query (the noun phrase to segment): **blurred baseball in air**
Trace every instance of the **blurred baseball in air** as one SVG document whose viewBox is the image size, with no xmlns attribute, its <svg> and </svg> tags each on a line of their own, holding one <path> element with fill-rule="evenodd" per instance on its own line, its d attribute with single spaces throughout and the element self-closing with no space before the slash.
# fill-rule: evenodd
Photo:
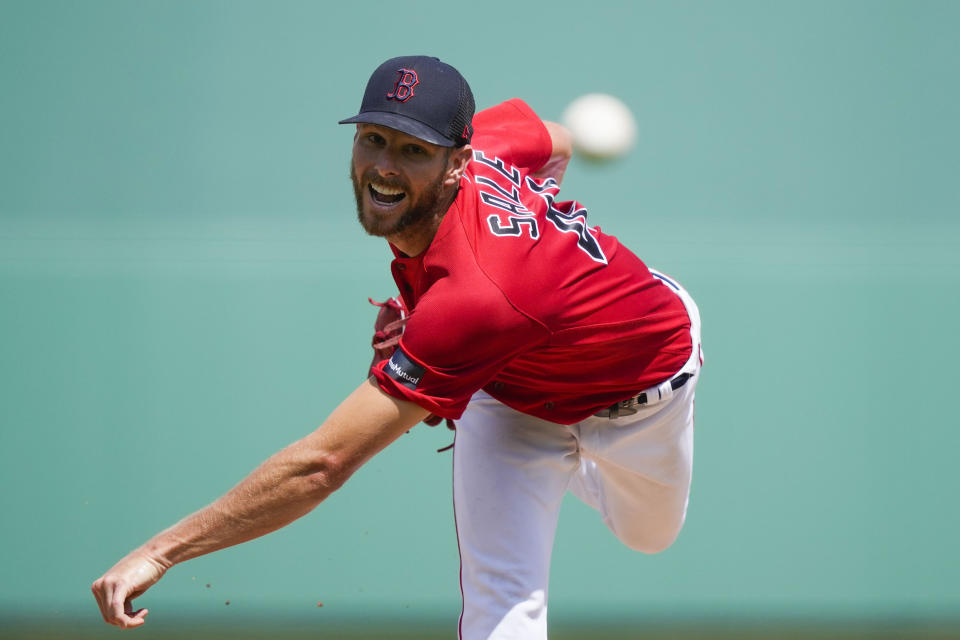
<svg viewBox="0 0 960 640">
<path fill-rule="evenodd" d="M 562 115 L 563 123 L 571 133 L 575 150 L 587 156 L 597 159 L 612 159 L 623 155 L 633 147 L 637 134 L 636 122 L 629 108 L 618 97 L 601 93 L 593 93 L 584 95 L 571 102 Z"/>
</svg>

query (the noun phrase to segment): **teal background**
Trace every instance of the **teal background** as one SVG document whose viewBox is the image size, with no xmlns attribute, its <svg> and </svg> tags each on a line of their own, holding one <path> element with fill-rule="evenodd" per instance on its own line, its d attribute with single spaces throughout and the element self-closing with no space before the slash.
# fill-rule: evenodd
<svg viewBox="0 0 960 640">
<path fill-rule="evenodd" d="M 592 511 L 571 499 L 565 505 L 554 553 L 550 609 L 556 620 L 701 619 L 954 619 L 960 603 L 956 453 L 960 444 L 955 404 L 960 302 L 960 125 L 960 4 L 953 2 L 601 2 L 367 3 L 0 0 L 0 483 L 0 621 L 24 614 L 94 626 L 97 615 L 88 585 L 126 551 L 229 488 L 268 455 L 314 428 L 365 375 L 374 310 L 365 299 L 393 295 L 385 243 L 365 236 L 356 223 L 347 167 L 352 132 L 335 121 L 355 113 L 370 70 L 393 55 L 428 52 L 454 64 L 468 77 L 481 108 L 517 95 L 554 121 L 573 98 L 593 90 L 618 94 L 638 116 L 639 144 L 626 158 L 602 165 L 574 158 L 561 193 L 587 204 L 592 220 L 685 284 L 701 305 L 707 363 L 698 392 L 697 452 L 689 521 L 675 546 L 649 557 L 622 548 Z M 317 511 L 272 536 L 176 567 L 143 600 L 155 622 L 189 616 L 331 619 L 409 624 L 430 618 L 452 625 L 459 611 L 458 564 L 450 495 L 449 432 L 419 426 L 369 464 Z"/>
</svg>

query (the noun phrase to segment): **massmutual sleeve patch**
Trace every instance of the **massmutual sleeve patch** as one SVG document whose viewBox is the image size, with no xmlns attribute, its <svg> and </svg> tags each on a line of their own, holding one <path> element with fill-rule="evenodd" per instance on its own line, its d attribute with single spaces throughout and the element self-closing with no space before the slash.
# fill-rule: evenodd
<svg viewBox="0 0 960 640">
<path fill-rule="evenodd" d="M 462 415 L 472 394 L 480 386 L 475 386 L 471 379 L 462 375 L 462 371 L 445 371 L 432 368 L 430 364 L 412 355 L 405 348 L 401 339 L 401 344 L 390 359 L 384 360 L 371 369 L 371 374 L 382 391 L 395 398 L 416 404 L 433 414 L 445 418 L 457 419 Z M 464 388 L 465 383 L 470 386 Z"/>
<path fill-rule="evenodd" d="M 401 385 L 411 390 L 415 390 L 423 377 L 425 369 L 413 361 L 405 354 L 401 348 L 398 347 L 384 368 L 384 372 L 391 378 Z"/>
<path fill-rule="evenodd" d="M 397 399 L 414 403 L 433 414 L 445 418 L 457 419 L 461 416 L 474 393 L 481 388 L 517 354 L 546 342 L 549 336 L 543 327 L 519 312 L 507 301 L 502 291 L 489 281 L 471 277 L 458 279 L 445 277 L 434 283 L 417 304 L 416 310 L 411 314 L 395 352 L 372 368 L 371 374 L 382 391 Z M 464 288 L 469 288 L 470 295 L 463 295 Z"/>
</svg>

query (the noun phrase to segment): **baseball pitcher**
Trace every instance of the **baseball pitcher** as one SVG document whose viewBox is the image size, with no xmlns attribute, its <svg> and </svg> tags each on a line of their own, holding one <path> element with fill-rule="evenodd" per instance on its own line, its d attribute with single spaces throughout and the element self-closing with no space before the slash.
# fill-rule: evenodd
<svg viewBox="0 0 960 640">
<path fill-rule="evenodd" d="M 561 501 L 568 489 L 598 511 L 610 530 L 628 547 L 651 554 L 669 547 L 681 530 L 687 509 L 693 454 L 694 393 L 702 363 L 699 313 L 691 297 L 674 279 L 652 270 L 614 237 L 588 225 L 585 206 L 559 197 L 560 183 L 572 151 L 568 132 L 559 125 L 541 120 L 527 104 L 516 98 L 475 114 L 471 88 L 456 69 L 432 57 L 410 56 L 384 61 L 369 79 L 358 114 L 341 122 L 355 126 L 351 171 L 360 224 L 369 234 L 385 238 L 394 257 L 390 268 L 400 294 L 382 310 L 371 375 L 313 432 L 268 459 L 226 495 L 145 542 L 93 583 L 93 591 L 105 621 L 124 628 L 142 625 L 148 612 L 132 603 L 176 563 L 269 533 L 310 512 L 368 460 L 421 420 L 456 420 L 453 454 L 455 519 L 461 558 L 462 611 L 457 631 L 463 639 L 545 639 L 550 558 Z"/>
</svg>

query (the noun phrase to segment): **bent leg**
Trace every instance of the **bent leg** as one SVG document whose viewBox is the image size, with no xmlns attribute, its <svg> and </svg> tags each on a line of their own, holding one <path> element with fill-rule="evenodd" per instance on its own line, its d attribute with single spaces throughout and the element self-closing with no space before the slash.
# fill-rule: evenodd
<svg viewBox="0 0 960 640">
<path fill-rule="evenodd" d="M 668 402 L 642 410 L 636 414 L 611 420 L 606 418 L 591 418 L 574 427 L 579 436 L 583 460 L 570 489 L 578 497 L 589 505 L 599 510 L 607 526 L 627 547 L 648 553 L 656 553 L 669 547 L 678 535 L 685 519 L 692 474 L 695 377 L 678 391 Z"/>
<path fill-rule="evenodd" d="M 577 443 L 569 428 L 514 411 L 479 391 L 458 423 L 454 451 L 454 503 L 461 562 L 461 587 L 463 595 L 463 610 L 460 622 L 460 637 L 467 640 L 508 639 L 545 640 L 549 565 L 560 506 L 570 480 L 579 465 Z"/>
</svg>

